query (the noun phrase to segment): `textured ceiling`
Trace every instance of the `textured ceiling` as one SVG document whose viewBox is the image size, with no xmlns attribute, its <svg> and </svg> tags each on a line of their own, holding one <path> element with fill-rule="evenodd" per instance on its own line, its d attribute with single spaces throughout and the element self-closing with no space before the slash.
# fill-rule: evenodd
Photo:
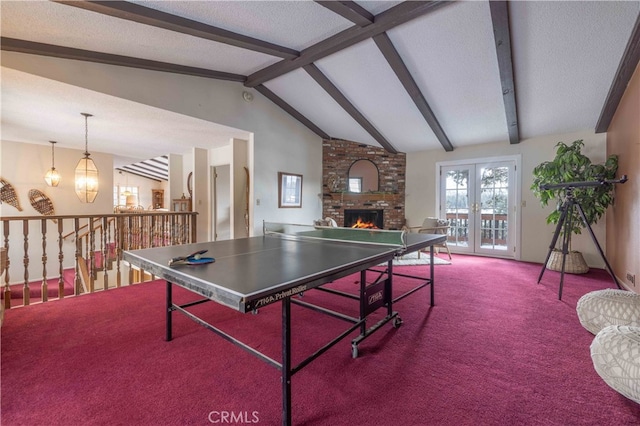
<svg viewBox="0 0 640 426">
<path fill-rule="evenodd" d="M 117 8 L 141 7 L 147 23 L 110 16 L 111 11 L 84 9 L 105 6 L 90 2 L 1 1 L 2 50 L 21 51 L 10 45 L 10 39 L 53 45 L 232 74 L 233 79 L 300 113 L 304 124 L 320 135 L 356 141 L 406 153 L 432 149 L 448 149 L 490 142 L 518 143 L 522 139 L 552 134 L 595 130 L 613 84 L 620 78 L 617 72 L 630 39 L 636 41 L 640 1 L 507 2 L 499 2 L 475 1 L 450 3 L 380 1 L 346 2 L 280 1 L 161 1 L 105 2 Z M 72 128 L 83 125 L 79 112 L 89 98 L 95 118 L 90 121 L 92 150 L 114 153 L 132 162 L 171 153 L 174 146 L 210 148 L 226 144 L 232 137 L 249 138 L 245 132 L 56 82 L 2 67 L 2 139 L 45 144 L 48 139 L 64 139 Z M 494 34 L 501 28 L 511 35 L 498 43 L 507 47 L 507 69 L 499 62 Z M 398 21 L 399 8 L 416 8 L 421 4 L 435 4 Z M 507 10 L 507 25 L 499 28 L 499 19 L 491 15 L 497 4 Z M 209 34 L 230 31 L 232 42 L 222 42 Z M 109 132 L 106 122 L 121 128 Z M 505 99 L 514 101 L 511 113 Z M 286 69 L 263 77 L 269 70 Z"/>
</svg>

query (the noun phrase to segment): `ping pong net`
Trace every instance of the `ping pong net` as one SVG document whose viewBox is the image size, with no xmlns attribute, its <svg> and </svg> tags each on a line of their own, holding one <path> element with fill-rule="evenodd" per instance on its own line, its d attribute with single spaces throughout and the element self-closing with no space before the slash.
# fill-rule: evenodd
<svg viewBox="0 0 640 426">
<path fill-rule="evenodd" d="M 294 224 L 270 222 L 263 222 L 263 231 L 264 235 L 278 235 L 284 238 L 297 239 L 301 240 L 308 239 L 363 244 L 382 245 L 394 247 L 401 251 L 406 250 L 406 237 L 404 231 L 392 230 L 372 229 L 329 227 L 310 225 Z"/>
</svg>

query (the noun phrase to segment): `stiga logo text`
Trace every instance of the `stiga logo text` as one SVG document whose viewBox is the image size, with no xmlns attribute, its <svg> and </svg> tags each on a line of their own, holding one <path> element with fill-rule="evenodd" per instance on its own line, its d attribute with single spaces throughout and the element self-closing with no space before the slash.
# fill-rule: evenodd
<svg viewBox="0 0 640 426">
<path fill-rule="evenodd" d="M 258 308 L 283 299 L 307 290 L 307 285 L 301 285 L 275 294 L 258 300 L 255 304 L 254 308 Z"/>
<path fill-rule="evenodd" d="M 382 299 L 383 299 L 383 291 L 381 290 L 369 296 L 369 300 L 368 301 L 369 305 L 370 305 Z"/>
</svg>

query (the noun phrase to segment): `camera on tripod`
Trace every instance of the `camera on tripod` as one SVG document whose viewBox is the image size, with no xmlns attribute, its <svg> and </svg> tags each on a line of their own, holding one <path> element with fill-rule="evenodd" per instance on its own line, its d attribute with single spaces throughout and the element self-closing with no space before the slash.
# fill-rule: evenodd
<svg viewBox="0 0 640 426">
<path fill-rule="evenodd" d="M 540 185 L 540 190 L 552 190 L 565 189 L 565 197 L 562 203 L 559 207 L 560 216 L 550 245 L 549 250 L 538 279 L 538 284 L 540 282 L 559 237 L 563 233 L 562 248 L 562 259 L 561 274 L 559 290 L 559 299 L 562 299 L 562 294 L 566 260 L 567 255 L 569 251 L 569 241 L 573 226 L 572 222 L 575 208 L 581 221 L 589 233 L 599 253 L 605 264 L 608 271 L 618 288 L 622 288 L 621 287 L 591 227 L 583 208 L 579 202 L 574 196 L 573 190 L 579 188 L 595 188 L 620 183 L 624 183 L 628 180 L 627 175 L 623 175 L 620 179 L 607 179 L 603 178 L 593 181 L 569 182 L 554 184 L 548 184 Z"/>
</svg>

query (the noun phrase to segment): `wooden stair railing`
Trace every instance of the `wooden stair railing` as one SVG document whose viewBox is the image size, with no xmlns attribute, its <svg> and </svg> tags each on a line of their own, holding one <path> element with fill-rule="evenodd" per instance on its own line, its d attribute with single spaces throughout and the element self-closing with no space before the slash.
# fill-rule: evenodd
<svg viewBox="0 0 640 426">
<path fill-rule="evenodd" d="M 57 298 L 65 298 L 65 291 L 74 295 L 104 290 L 123 285 L 122 274 L 128 275 L 127 284 L 133 284 L 134 275 L 122 259 L 122 251 L 196 242 L 197 212 L 171 212 L 135 211 L 135 213 L 120 213 L 103 215 L 55 216 L 36 216 L 1 217 L 2 247 L 7 252 L 7 259 L 0 267 L 2 305 L 6 309 L 10 309 L 21 297 L 23 306 L 29 305 L 32 299 L 46 302 L 50 298 L 56 298 L 50 291 L 51 283 L 56 283 Z M 73 283 L 65 287 L 65 271 L 72 272 Z M 22 279 L 13 283 L 10 277 L 19 275 L 22 268 Z M 55 220 L 55 226 L 49 226 L 49 220 Z M 49 278 L 48 271 L 57 271 Z"/>
</svg>

